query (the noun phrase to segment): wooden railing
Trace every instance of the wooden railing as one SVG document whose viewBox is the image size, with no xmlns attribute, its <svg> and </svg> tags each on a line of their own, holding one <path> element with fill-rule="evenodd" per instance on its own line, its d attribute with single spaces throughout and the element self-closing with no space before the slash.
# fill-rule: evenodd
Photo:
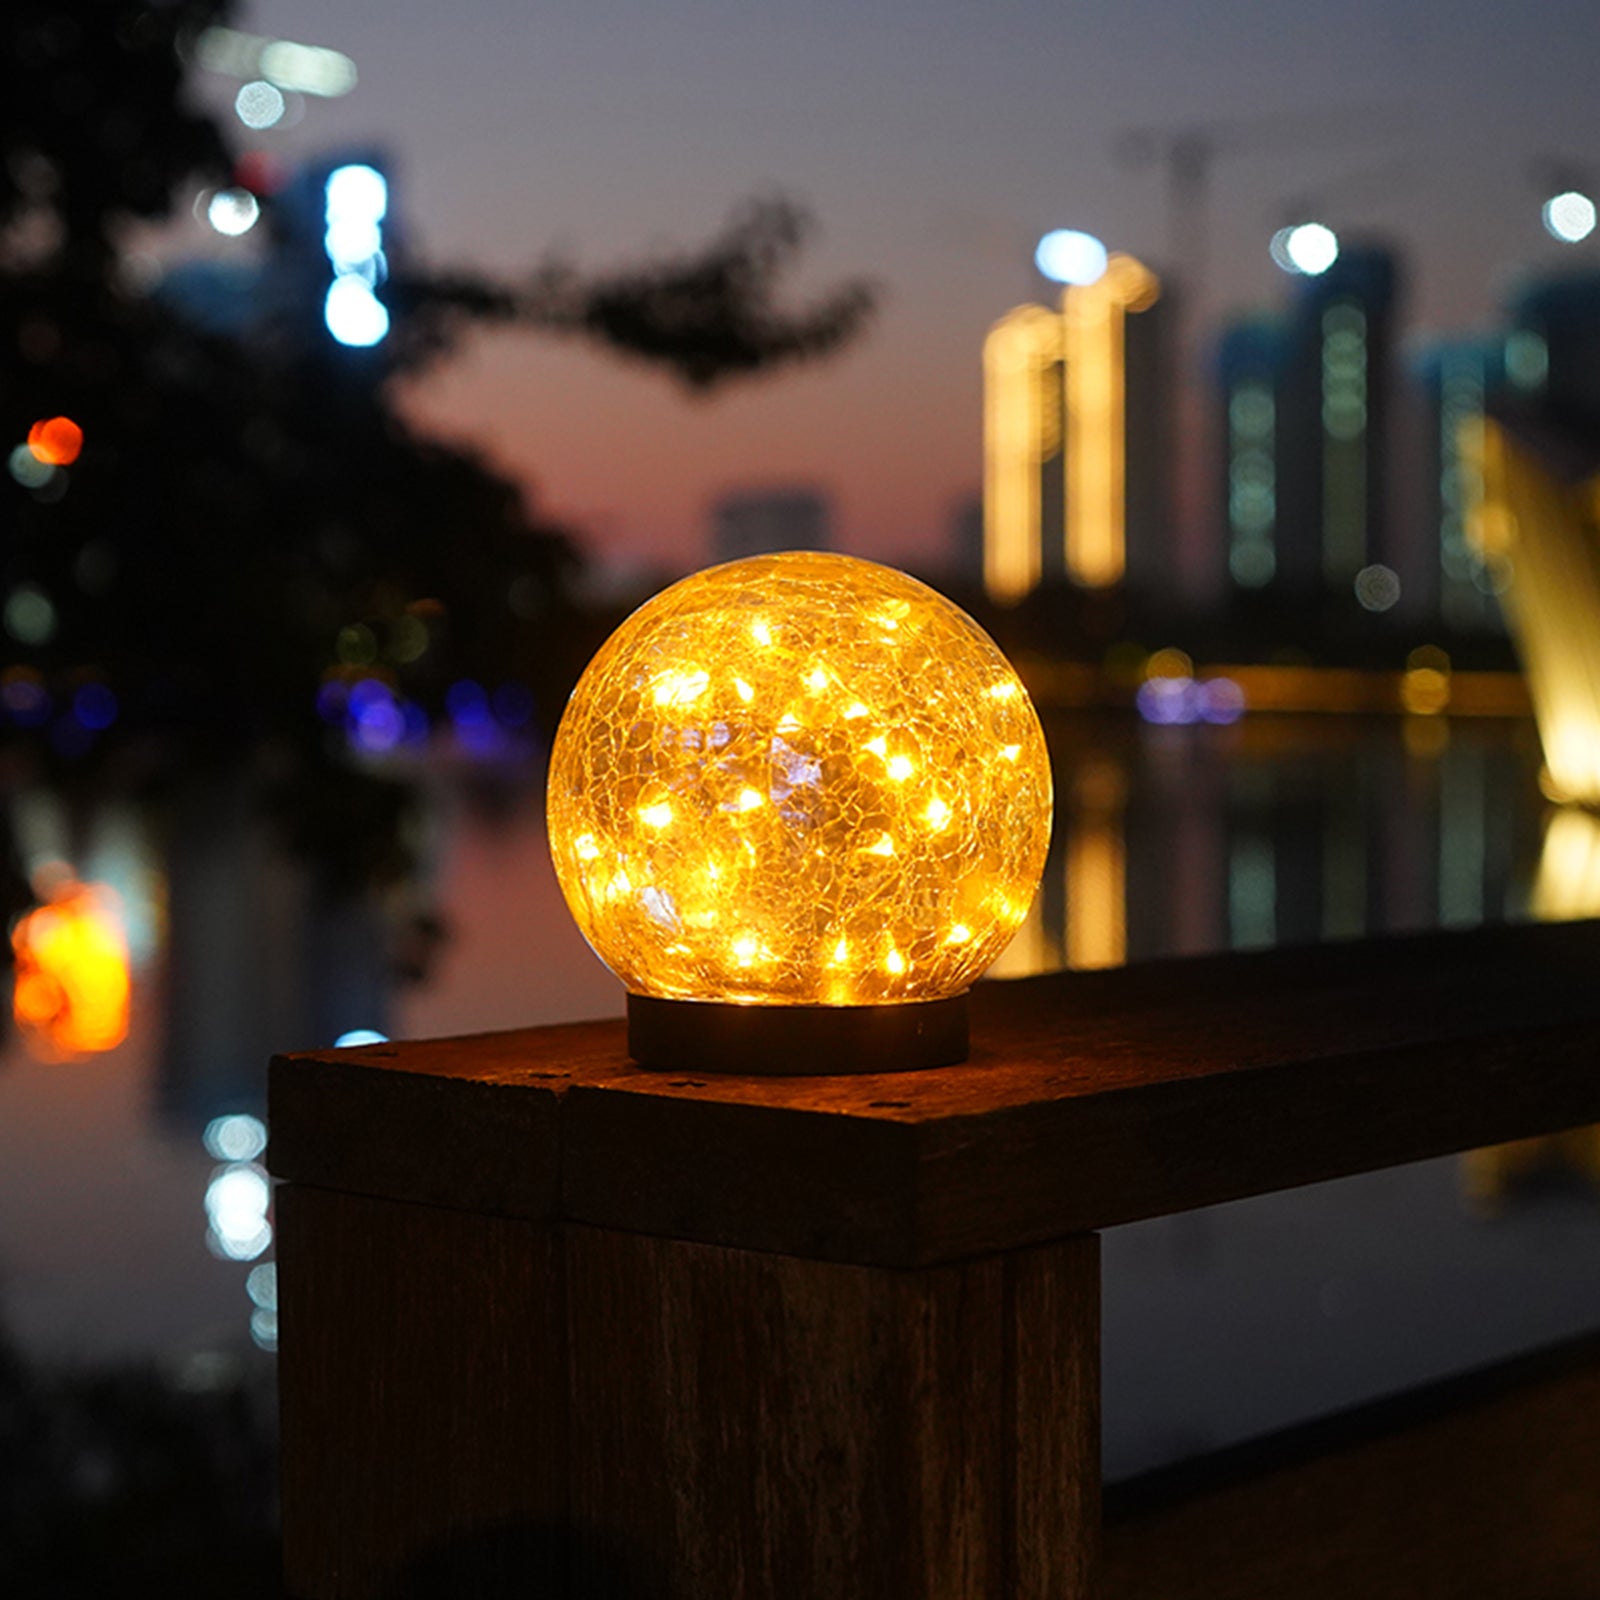
<svg viewBox="0 0 1600 1600">
<path fill-rule="evenodd" d="M 963 1066 L 913 1074 L 799 1079 L 667 1076 L 631 1067 L 615 1022 L 284 1057 L 273 1063 L 271 1149 L 278 1176 L 286 1580 L 298 1600 L 457 1595 L 675 1600 L 1075 1600 L 1101 1596 L 1569 1596 L 1600 1592 L 1600 1342 L 1583 1342 L 1113 1487 L 1101 1508 L 1098 1230 L 1118 1224 L 1600 1120 L 1600 923 L 1577 923 L 1185 961 L 980 986 L 973 994 L 973 1058 Z"/>
</svg>

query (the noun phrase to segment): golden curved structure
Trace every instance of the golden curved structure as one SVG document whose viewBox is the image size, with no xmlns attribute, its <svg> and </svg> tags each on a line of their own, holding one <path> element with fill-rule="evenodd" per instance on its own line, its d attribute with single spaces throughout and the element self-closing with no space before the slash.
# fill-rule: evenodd
<svg viewBox="0 0 1600 1600">
<path fill-rule="evenodd" d="M 1497 420 L 1473 418 L 1462 425 L 1461 452 L 1481 468 L 1481 498 L 1467 516 L 1468 537 L 1505 584 L 1500 596 L 1521 657 L 1544 751 L 1546 792 L 1562 803 L 1549 815 L 1530 910 L 1541 921 L 1600 916 L 1600 477 L 1564 474 Z M 1586 1127 L 1467 1153 L 1461 1160 L 1467 1201 L 1489 1214 L 1499 1209 L 1519 1183 L 1549 1172 L 1572 1172 L 1600 1186 L 1600 1127 Z"/>
<path fill-rule="evenodd" d="M 1600 475 L 1569 482 L 1498 421 L 1483 419 L 1477 445 L 1482 468 L 1483 497 L 1468 521 L 1468 530 L 1482 557 L 1502 574 L 1505 587 L 1500 597 L 1518 646 L 1543 745 L 1548 793 L 1562 801 L 1600 809 Z"/>
</svg>

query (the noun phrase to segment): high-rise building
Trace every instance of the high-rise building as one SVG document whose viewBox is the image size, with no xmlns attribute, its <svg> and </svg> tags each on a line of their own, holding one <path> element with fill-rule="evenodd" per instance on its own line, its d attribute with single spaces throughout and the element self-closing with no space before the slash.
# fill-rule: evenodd
<svg viewBox="0 0 1600 1600">
<path fill-rule="evenodd" d="M 985 467 L 984 512 L 985 584 L 992 599 L 1013 603 L 1044 582 L 1063 579 L 1092 590 L 1137 580 L 1163 563 L 1155 552 L 1171 521 L 1166 512 L 1168 433 L 1163 421 L 1166 396 L 1158 280 L 1133 257 L 1113 254 L 1099 279 L 1065 289 L 1059 313 L 1038 305 L 1019 306 L 994 326 L 985 343 Z"/>
<path fill-rule="evenodd" d="M 787 550 L 825 550 L 831 547 L 831 505 L 826 495 L 812 487 L 788 487 L 730 492 L 716 501 L 711 510 L 711 543 L 713 560 L 718 563 Z"/>
<path fill-rule="evenodd" d="M 1560 423 L 1592 427 L 1600 425 L 1600 274 L 1589 272 L 1546 276 L 1529 282 L 1516 294 L 1508 308 L 1508 331 L 1504 352 L 1507 387 L 1525 403 L 1536 403 L 1541 411 Z"/>
<path fill-rule="evenodd" d="M 1276 576 L 1279 510 L 1279 392 L 1284 361 L 1285 333 L 1280 321 L 1256 317 L 1226 327 L 1219 345 L 1218 366 L 1222 405 L 1221 423 L 1222 459 L 1220 498 L 1224 512 L 1226 561 L 1231 582 L 1245 589 L 1260 589 L 1270 584 Z"/>
<path fill-rule="evenodd" d="M 1505 382 L 1505 340 L 1496 335 L 1436 340 L 1421 351 L 1414 365 L 1428 424 L 1419 462 L 1424 482 L 1422 517 L 1428 560 L 1419 563 L 1412 584 L 1421 587 L 1425 608 L 1453 629 L 1474 629 L 1499 622 L 1492 596 L 1494 581 L 1474 540 L 1473 521 L 1484 499 L 1484 472 L 1481 451 L 1486 402 Z"/>
<path fill-rule="evenodd" d="M 1307 601 L 1319 595 L 1347 596 L 1365 567 L 1393 563 L 1395 534 L 1389 514 L 1390 443 L 1398 274 L 1394 253 L 1380 246 L 1347 246 L 1324 274 L 1297 279 L 1297 293 L 1284 327 L 1283 361 L 1276 398 L 1277 468 L 1274 586 L 1286 595 Z"/>
<path fill-rule="evenodd" d="M 1298 278 L 1294 299 L 1283 316 L 1239 321 L 1223 332 L 1217 366 L 1223 405 L 1220 430 L 1227 569 L 1235 590 L 1267 590 L 1290 604 L 1309 605 L 1325 597 L 1354 597 L 1358 577 L 1392 568 L 1399 559 L 1399 534 L 1389 501 L 1394 405 L 1393 364 L 1397 270 L 1391 251 L 1361 246 L 1344 249 L 1325 273 Z"/>
</svg>

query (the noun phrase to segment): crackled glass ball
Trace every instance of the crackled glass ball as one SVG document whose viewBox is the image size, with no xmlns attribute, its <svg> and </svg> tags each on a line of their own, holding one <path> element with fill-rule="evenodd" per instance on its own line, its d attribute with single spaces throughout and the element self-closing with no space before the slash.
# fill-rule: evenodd
<svg viewBox="0 0 1600 1600">
<path fill-rule="evenodd" d="M 666 589 L 627 619 L 590 662 L 570 700 L 553 746 L 548 789 L 548 825 L 557 878 L 582 933 L 631 993 L 665 998 L 833 1006 L 879 1005 L 938 999 L 961 994 L 1007 945 L 1031 906 L 1048 848 L 1053 800 L 1048 755 L 1039 721 L 1020 679 L 996 645 L 962 610 L 923 584 L 884 566 L 837 554 L 790 551 L 712 567 Z"/>
</svg>

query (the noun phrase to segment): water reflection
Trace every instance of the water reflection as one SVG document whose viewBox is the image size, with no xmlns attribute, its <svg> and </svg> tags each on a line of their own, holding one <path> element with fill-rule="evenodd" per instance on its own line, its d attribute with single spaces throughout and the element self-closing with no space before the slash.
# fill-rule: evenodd
<svg viewBox="0 0 1600 1600">
<path fill-rule="evenodd" d="M 18 874 L 69 861 L 75 886 L 110 885 L 126 945 L 127 1038 L 65 1071 L 31 1036 L 12 1041 L 0 1077 L 0 1288 L 20 1337 L 35 1354 L 100 1359 L 135 1352 L 171 1359 L 179 1372 L 267 1366 L 278 1337 L 271 1195 L 265 1168 L 265 1059 L 276 1049 L 330 1045 L 364 1035 L 431 1036 L 621 1012 L 622 991 L 589 953 L 562 907 L 545 845 L 537 772 L 497 786 L 423 767 L 410 879 L 356 892 L 292 849 L 246 782 L 213 780 L 152 804 L 73 809 L 43 790 L 12 797 Z M 1013 973 L 1501 919 L 1599 914 L 1600 821 L 1545 806 L 1537 786 L 1540 755 L 1530 721 L 1507 718 L 1249 715 L 1235 724 L 1158 723 L 1110 713 L 1047 718 L 1060 806 L 1039 904 L 997 970 Z M 1379 1326 L 1447 1264 L 1460 1325 L 1416 1355 L 1421 1366 L 1506 1353 L 1551 1331 L 1540 1317 L 1586 1316 L 1570 1265 L 1600 1235 L 1600 1209 L 1567 1186 L 1549 1210 L 1552 1161 L 1572 1176 L 1593 1170 L 1595 1144 L 1574 1136 L 1535 1151 L 1513 1147 L 1339 1194 L 1279 1198 L 1236 1216 L 1197 1215 L 1107 1238 L 1108 1451 L 1129 1468 L 1319 1405 L 1374 1392 L 1393 1379 Z M 1245 1321 L 1283 1300 L 1305 1312 L 1282 1347 L 1327 1352 L 1354 1392 L 1285 1369 L 1267 1385 L 1243 1369 L 1235 1393 L 1218 1371 L 1260 1339 Z M 1518 1317 L 1486 1321 L 1473 1298 L 1492 1271 L 1515 1273 Z M 452 931 L 437 963 L 427 956 L 435 917 Z M 1394 1197 L 1425 1238 L 1394 1229 Z M 1188 1330 L 1186 1353 L 1170 1348 L 1175 1318 Z M 1371 1358 L 1347 1353 L 1371 1329 Z M 1334 1240 L 1318 1259 L 1316 1229 Z"/>
<path fill-rule="evenodd" d="M 1327 941 L 1435 927 L 1464 927 L 1526 916 L 1587 915 L 1569 887 L 1583 848 L 1576 821 L 1551 826 L 1560 859 L 1543 870 L 1555 888 L 1534 893 L 1545 804 L 1537 793 L 1538 749 L 1531 722 L 1510 719 L 1255 717 L 1230 726 L 1141 724 L 1114 717 L 1059 719 L 1049 724 L 1060 801 L 1052 850 L 1038 902 L 995 975 L 1108 966 L 1157 956 Z"/>
<path fill-rule="evenodd" d="M 1548 821 L 1532 903 L 1533 914 L 1542 919 L 1555 920 L 1600 916 L 1600 815 L 1574 806 L 1562 806 L 1553 811 Z"/>
<path fill-rule="evenodd" d="M 131 966 L 117 898 L 107 885 L 79 883 L 64 866 L 45 890 L 46 903 L 18 920 L 11 934 L 14 964 L 13 1017 L 29 1050 L 42 1061 L 69 1062 L 116 1048 L 128 1034 Z"/>
<path fill-rule="evenodd" d="M 1576 1187 L 1600 1191 L 1600 1127 L 1586 1127 L 1548 1137 L 1527 1139 L 1468 1153 L 1462 1157 L 1462 1189 L 1467 1202 L 1483 1216 L 1499 1216 L 1521 1196 L 1546 1194 Z M 1575 806 L 1559 806 L 1549 813 L 1530 906 L 1533 915 L 1545 921 L 1600 916 L 1600 816 Z"/>
</svg>

